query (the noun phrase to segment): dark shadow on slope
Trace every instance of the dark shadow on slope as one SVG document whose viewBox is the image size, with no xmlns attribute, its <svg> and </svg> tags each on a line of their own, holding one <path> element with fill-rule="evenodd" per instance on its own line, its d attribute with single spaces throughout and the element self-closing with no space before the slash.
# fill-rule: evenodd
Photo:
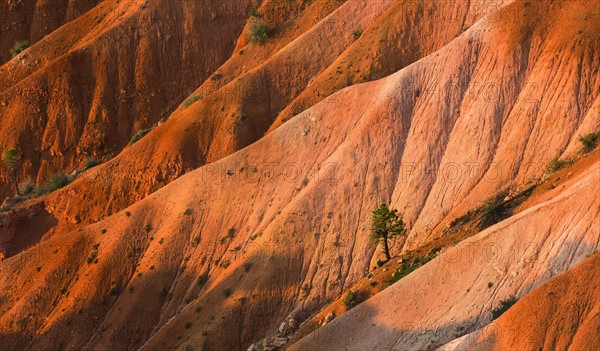
<svg viewBox="0 0 600 351">
<path fill-rule="evenodd" d="M 58 224 L 58 219 L 52 215 L 40 204 L 31 208 L 19 209 L 3 215 L 4 218 L 0 218 L 0 254 L 7 258 L 11 257 L 25 250 L 38 242 L 42 235 Z"/>
</svg>

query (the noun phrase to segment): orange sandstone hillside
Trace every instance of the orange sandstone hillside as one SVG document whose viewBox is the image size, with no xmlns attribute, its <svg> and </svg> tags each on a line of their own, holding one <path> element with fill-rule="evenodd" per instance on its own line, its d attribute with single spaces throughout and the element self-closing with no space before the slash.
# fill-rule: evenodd
<svg viewBox="0 0 600 351">
<path fill-rule="evenodd" d="M 11 60 L 0 67 L 0 120 L 3 127 L 0 133 L 0 149 L 15 147 L 21 151 L 24 164 L 20 177 L 22 181 L 31 178 L 41 185 L 53 173 L 69 173 L 82 168 L 87 158 L 106 159 L 116 155 L 136 132 L 155 126 L 161 119 L 165 119 L 191 91 L 204 81 L 224 62 L 234 49 L 236 40 L 244 25 L 248 2 L 164 1 L 154 0 L 148 1 L 128 0 L 124 1 L 104 1 L 83 15 L 57 29 Z M 5 187 L 3 182 L 0 196 L 12 195 L 10 187 Z"/>
<path fill-rule="evenodd" d="M 369 58 L 362 50 L 368 46 L 385 44 L 387 57 L 392 55 L 394 49 L 406 51 L 401 40 L 375 41 L 373 37 L 384 34 L 398 36 L 412 27 L 430 28 L 430 23 L 435 23 L 441 32 L 448 22 L 453 25 L 454 34 L 430 37 L 420 46 L 415 46 L 413 54 L 402 60 L 404 65 L 426 54 L 430 47 L 440 47 L 452 39 L 468 24 L 469 18 L 481 16 L 494 7 L 466 6 L 457 7 L 458 14 L 445 9 L 421 11 L 428 21 L 424 22 L 414 19 L 416 11 L 404 3 L 382 2 L 371 3 L 366 7 L 364 1 L 341 2 L 337 1 L 312 2 L 297 16 L 282 24 L 268 17 L 280 3 L 265 2 L 260 10 L 264 12 L 264 19 L 277 25 L 272 38 L 263 46 L 246 45 L 235 54 L 190 96 L 202 99 L 187 107 L 186 102 L 170 117 L 169 121 L 134 146 L 125 150 L 119 157 L 103 166 L 102 177 L 93 176 L 93 188 L 101 188 L 101 193 L 89 188 L 88 182 L 76 183 L 66 198 L 57 193 L 57 199 L 47 200 L 42 216 L 49 212 L 58 219 L 59 225 L 85 224 L 96 221 L 144 197 L 184 173 L 205 163 L 217 160 L 257 140 L 268 130 L 280 124 L 281 120 L 272 120 L 302 91 L 315 86 L 326 86 L 321 82 L 311 83 L 311 79 L 326 80 L 322 71 L 337 64 L 332 62 L 341 52 L 344 57 Z M 352 36 L 352 28 L 368 28 L 377 31 L 372 35 L 364 35 L 354 42 Z M 415 22 L 402 28 L 395 25 L 400 19 Z M 379 64 L 364 68 L 364 72 L 378 72 Z M 328 50 L 302 50 L 317 45 Z M 450 12 L 448 16 L 440 19 L 438 13 Z M 243 33 L 239 42 L 245 42 L 247 33 Z M 335 86 L 329 89 L 328 94 L 340 88 Z M 355 17 L 356 11 L 361 11 L 362 17 Z M 87 206 L 80 206 L 82 200 L 87 202 Z M 369 25 L 379 15 L 376 24 Z M 372 60 L 381 60 L 377 54 Z"/>
<path fill-rule="evenodd" d="M 61 139 L 47 130 L 49 123 L 13 129 L 29 116 L 14 90 L 79 73 L 68 58 L 77 57 L 105 69 L 91 72 L 91 82 L 115 77 L 107 67 L 123 67 L 106 50 L 144 42 L 138 31 L 173 36 L 164 42 L 148 33 L 147 48 L 136 55 L 143 68 L 135 91 L 136 107 L 106 115 L 106 135 L 118 141 L 116 151 L 100 152 L 107 162 L 84 172 L 61 190 L 19 203 L 0 214 L 0 343 L 10 350 L 260 350 L 286 348 L 297 350 L 366 350 L 457 348 L 490 343 L 492 347 L 521 346 L 508 334 L 495 338 L 490 311 L 510 295 L 523 299 L 512 308 L 525 311 L 540 291 L 556 288 L 569 302 L 582 286 L 570 286 L 563 277 L 589 275 L 590 259 L 571 269 L 598 250 L 600 243 L 600 165 L 596 151 L 582 154 L 579 137 L 600 130 L 600 14 L 598 1 L 510 1 L 484 5 L 471 2 L 391 1 L 264 1 L 246 22 L 249 2 L 104 2 L 55 31 L 21 54 L 39 58 L 38 66 L 20 67 L 18 57 L 0 67 L 0 92 L 13 106 L 0 111 L 0 133 L 29 138 L 31 150 L 51 139 L 52 151 L 70 137 L 80 148 L 84 139 L 87 122 L 76 126 L 66 117 Z M 300 339 L 292 338 L 300 324 L 343 295 L 369 272 L 381 256 L 368 239 L 371 211 L 384 201 L 401 212 L 410 229 L 405 240 L 393 242 L 394 255 L 434 243 L 449 225 L 495 196 L 511 196 L 535 185 L 542 186 L 534 203 L 452 247 L 444 248 L 434 260 Z M 570 332 L 576 345 L 589 345 L 597 317 L 587 308 Z M 548 165 L 556 158 L 578 161 L 573 167 L 562 171 L 560 185 L 547 189 Z M 52 167 L 75 167 L 83 155 L 66 146 Z M 264 21 L 271 29 L 264 45 L 250 43 L 253 21 Z M 162 118 L 167 119 L 139 141 L 119 152 L 136 126 L 147 128 Z M 562 341 L 565 325 L 558 322 L 534 329 Z M 528 314 L 509 311 L 494 323 L 526 323 Z M 111 81 L 89 91 L 93 102 L 107 90 L 122 97 Z M 162 50 L 175 42 L 193 47 L 184 56 Z M 88 19 L 122 12 L 107 28 Z M 44 175 L 44 167 L 31 161 L 22 172 Z M 36 102 L 47 111 L 61 101 L 49 98 Z M 103 38 L 113 38 L 112 44 L 99 45 L 100 56 L 88 56 Z M 190 70 L 165 77 L 185 59 Z M 592 307 L 597 301 L 591 292 L 584 297 Z M 576 313 L 567 308 L 563 318 L 574 319 Z M 217 31 L 232 40 L 215 40 Z M 134 84 L 127 75 L 117 82 Z M 75 99 L 67 89 L 60 96 Z M 550 311 L 550 300 L 539 305 Z"/>
<path fill-rule="evenodd" d="M 598 349 L 600 345 L 596 336 L 600 326 L 600 290 L 592 288 L 600 285 L 600 275 L 598 275 L 598 266 L 600 262 L 600 255 L 596 254 L 571 270 L 553 279 L 530 293 L 496 321 L 482 329 L 467 335 L 447 345 L 442 349 L 453 350 L 492 349 L 496 350 L 519 349 L 532 349 L 553 350 L 560 349 L 591 350 Z M 555 318 L 558 311 L 560 318 Z"/>
<path fill-rule="evenodd" d="M 26 41 L 31 45 L 37 42 L 64 24 L 68 22 L 72 21 L 97 5 L 98 0 L 56 0 L 52 1 L 34 0 L 3 0 L 0 4 L 0 22 L 2 25 L 0 28 L 0 65 L 6 62 L 12 58 L 10 50 L 14 48 L 15 44 Z"/>
<path fill-rule="evenodd" d="M 599 163 L 595 163 L 586 171 L 570 180 L 553 198 L 512 217 L 441 253 L 438 257 L 390 287 L 292 345 L 289 350 L 434 349 L 456 338 L 490 324 L 492 311 L 501 301 L 513 296 L 520 298 L 552 277 L 567 270 L 599 250 L 600 201 L 597 195 L 600 182 Z M 507 331 L 506 340 L 517 336 L 518 330 Z M 328 344 L 322 340 L 334 340 Z M 469 342 L 470 334 L 464 338 Z"/>
</svg>

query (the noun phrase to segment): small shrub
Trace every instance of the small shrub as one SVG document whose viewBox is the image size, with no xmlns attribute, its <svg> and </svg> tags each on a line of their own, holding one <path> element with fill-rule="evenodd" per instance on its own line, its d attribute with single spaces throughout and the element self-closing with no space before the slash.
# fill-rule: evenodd
<svg viewBox="0 0 600 351">
<path fill-rule="evenodd" d="M 193 94 L 184 101 L 184 108 L 187 108 L 197 101 L 201 99 L 202 99 L 202 95 L 197 94 Z"/>
<path fill-rule="evenodd" d="M 388 281 L 388 284 L 391 285 L 395 283 L 405 276 L 402 272 L 402 270 L 396 270 L 392 276 Z"/>
<path fill-rule="evenodd" d="M 96 258 L 97 254 L 97 250 L 92 250 L 88 255 L 86 259 L 87 264 L 89 264 L 93 263 Z"/>
<path fill-rule="evenodd" d="M 196 237 L 192 238 L 191 244 L 193 248 L 194 247 L 198 246 L 200 242 L 200 238 L 199 236 L 194 236 Z"/>
<path fill-rule="evenodd" d="M 4 154 L 2 158 L 2 163 L 7 169 L 10 172 L 16 196 L 19 196 L 18 179 L 18 174 L 21 163 L 20 160 L 22 155 L 20 151 L 14 148 L 9 148 Z"/>
<path fill-rule="evenodd" d="M 183 214 L 186 215 L 192 215 L 193 213 L 193 212 L 191 208 L 187 208 L 184 212 Z"/>
<path fill-rule="evenodd" d="M 206 275 L 202 274 L 204 275 L 200 275 L 197 280 L 197 285 L 203 285 L 206 281 Z"/>
<path fill-rule="evenodd" d="M 346 295 L 343 300 L 343 302 L 347 310 L 349 310 L 354 307 L 358 304 L 358 295 L 356 291 L 352 290 L 350 290 Z"/>
<path fill-rule="evenodd" d="M 501 301 L 499 306 L 496 308 L 492 310 L 492 319 L 494 320 L 501 316 L 504 313 L 517 302 L 517 299 L 513 296 L 512 296 L 507 299 Z"/>
<path fill-rule="evenodd" d="M 557 158 L 553 158 L 555 159 L 552 159 L 547 167 L 547 172 L 549 173 L 553 173 L 565 168 L 573 164 L 575 162 L 572 160 L 561 160 Z"/>
<path fill-rule="evenodd" d="M 260 45 L 264 44 L 270 33 L 268 26 L 264 21 L 260 20 L 254 20 L 251 24 L 249 30 L 250 38 L 250 42 L 256 45 Z"/>
<path fill-rule="evenodd" d="M 379 258 L 376 262 L 377 267 L 379 267 L 383 266 L 383 265 L 386 261 L 380 259 Z"/>
<path fill-rule="evenodd" d="M 49 179 L 48 180 L 47 188 L 46 188 L 48 192 L 52 192 L 57 190 L 65 186 L 69 183 L 69 180 L 67 176 L 63 173 L 64 174 L 57 174 L 51 175 Z"/>
<path fill-rule="evenodd" d="M 0 212 L 7 212 L 11 210 L 11 207 L 6 205 L 0 207 Z"/>
<path fill-rule="evenodd" d="M 230 296 L 231 296 L 231 289 L 227 288 L 223 290 L 223 296 L 226 298 Z"/>
<path fill-rule="evenodd" d="M 262 18 L 263 15 L 258 11 L 258 7 L 257 5 L 253 5 L 250 10 L 250 17 L 261 18 Z"/>
<path fill-rule="evenodd" d="M 436 247 L 432 249 L 431 250 L 428 255 L 428 260 L 430 260 L 434 258 L 437 254 L 437 253 L 441 251 L 442 248 L 440 247 Z"/>
<path fill-rule="evenodd" d="M 411 263 L 407 262 L 403 262 L 401 268 L 396 270 L 390 279 L 387 280 L 388 285 L 391 285 L 398 281 L 420 267 L 420 263 L 416 262 Z"/>
<path fill-rule="evenodd" d="M 482 208 L 483 214 L 481 219 L 480 224 L 482 228 L 486 228 L 497 223 L 501 221 L 502 219 L 503 208 L 501 204 L 491 200 L 487 200 L 484 204 Z"/>
<path fill-rule="evenodd" d="M 30 42 L 27 40 L 26 40 L 19 42 L 15 42 L 14 46 L 13 47 L 10 51 L 11 55 L 11 57 L 15 57 L 16 56 L 27 49 L 30 45 Z"/>
<path fill-rule="evenodd" d="M 119 288 L 115 286 L 112 286 L 109 291 L 109 295 L 112 296 L 116 296 L 120 294 Z"/>
<path fill-rule="evenodd" d="M 192 327 L 192 323 L 190 322 L 188 322 L 184 325 L 185 329 L 190 329 Z"/>
<path fill-rule="evenodd" d="M 579 140 L 582 144 L 582 149 L 581 151 L 585 153 L 589 152 L 595 148 L 598 143 L 598 141 L 600 138 L 600 132 L 593 132 L 579 138 Z"/>
<path fill-rule="evenodd" d="M 36 188 L 35 184 L 32 180 L 28 180 L 27 182 L 20 184 L 19 189 L 19 194 L 22 196 L 32 195 L 36 190 Z"/>
<path fill-rule="evenodd" d="M 488 282 L 488 286 L 487 284 L 488 289 L 491 289 L 493 287 L 493 283 L 492 282 Z"/>
<path fill-rule="evenodd" d="M 233 238 L 233 237 L 235 233 L 235 228 L 232 227 L 228 229 L 227 236 L 229 238 Z"/>
<path fill-rule="evenodd" d="M 141 139 L 151 131 L 151 129 L 147 129 L 147 130 L 140 131 L 134 134 L 131 138 L 129 142 L 129 145 L 133 145 L 134 144 Z"/>
<path fill-rule="evenodd" d="M 153 227 L 151 223 L 147 223 L 144 228 L 145 231 L 148 232 L 152 231 Z"/>
<path fill-rule="evenodd" d="M 100 162 L 96 159 L 92 157 L 88 158 L 87 158 L 84 164 L 83 171 L 84 169 L 84 171 L 92 168 L 100 164 Z"/>
<path fill-rule="evenodd" d="M 263 232 L 264 231 L 260 231 L 250 236 L 250 240 L 254 240 L 259 237 L 262 236 Z"/>
<path fill-rule="evenodd" d="M 355 40 L 359 39 L 362 34 L 362 30 L 355 30 L 352 32 L 353 36 L 354 40 Z"/>
<path fill-rule="evenodd" d="M 245 263 L 243 266 L 244 272 L 248 272 L 249 271 L 251 267 L 251 263 Z"/>
</svg>

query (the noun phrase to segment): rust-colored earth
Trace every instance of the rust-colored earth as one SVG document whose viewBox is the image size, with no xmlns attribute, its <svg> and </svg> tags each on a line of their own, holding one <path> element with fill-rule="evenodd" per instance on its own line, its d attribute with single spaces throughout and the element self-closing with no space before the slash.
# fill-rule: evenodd
<svg viewBox="0 0 600 351">
<path fill-rule="evenodd" d="M 600 166 L 600 1 L 263 0 L 208 1 L 186 0 L 0 0 L 0 151 L 17 150 L 14 168 L 4 159 L 0 177 L 0 344 L 3 350 L 434 350 L 596 350 L 599 330 Z M 371 212 L 383 202 L 398 210 L 409 230 L 391 242 L 390 262 L 370 239 Z M 492 203 L 501 210 L 492 223 L 483 224 Z M 512 300 L 503 315 L 494 319 L 498 306 Z M 17 196 L 13 176 L 21 186 Z"/>
</svg>

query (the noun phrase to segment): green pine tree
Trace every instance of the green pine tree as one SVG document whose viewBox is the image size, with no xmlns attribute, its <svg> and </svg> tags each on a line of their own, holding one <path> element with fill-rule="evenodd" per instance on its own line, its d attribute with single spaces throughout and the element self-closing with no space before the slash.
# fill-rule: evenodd
<svg viewBox="0 0 600 351">
<path fill-rule="evenodd" d="M 11 148 L 6 151 L 2 159 L 5 166 L 9 171 L 13 182 L 15 191 L 17 196 L 19 195 L 17 174 L 19 159 L 20 161 L 20 154 L 17 149 Z"/>
<path fill-rule="evenodd" d="M 372 212 L 372 220 L 371 233 L 370 237 L 375 245 L 381 243 L 383 247 L 383 250 L 387 260 L 391 259 L 389 247 L 389 241 L 396 236 L 404 236 L 406 232 L 404 221 L 398 216 L 398 211 L 395 209 L 390 210 L 386 204 L 382 204 L 381 206 Z"/>
</svg>

